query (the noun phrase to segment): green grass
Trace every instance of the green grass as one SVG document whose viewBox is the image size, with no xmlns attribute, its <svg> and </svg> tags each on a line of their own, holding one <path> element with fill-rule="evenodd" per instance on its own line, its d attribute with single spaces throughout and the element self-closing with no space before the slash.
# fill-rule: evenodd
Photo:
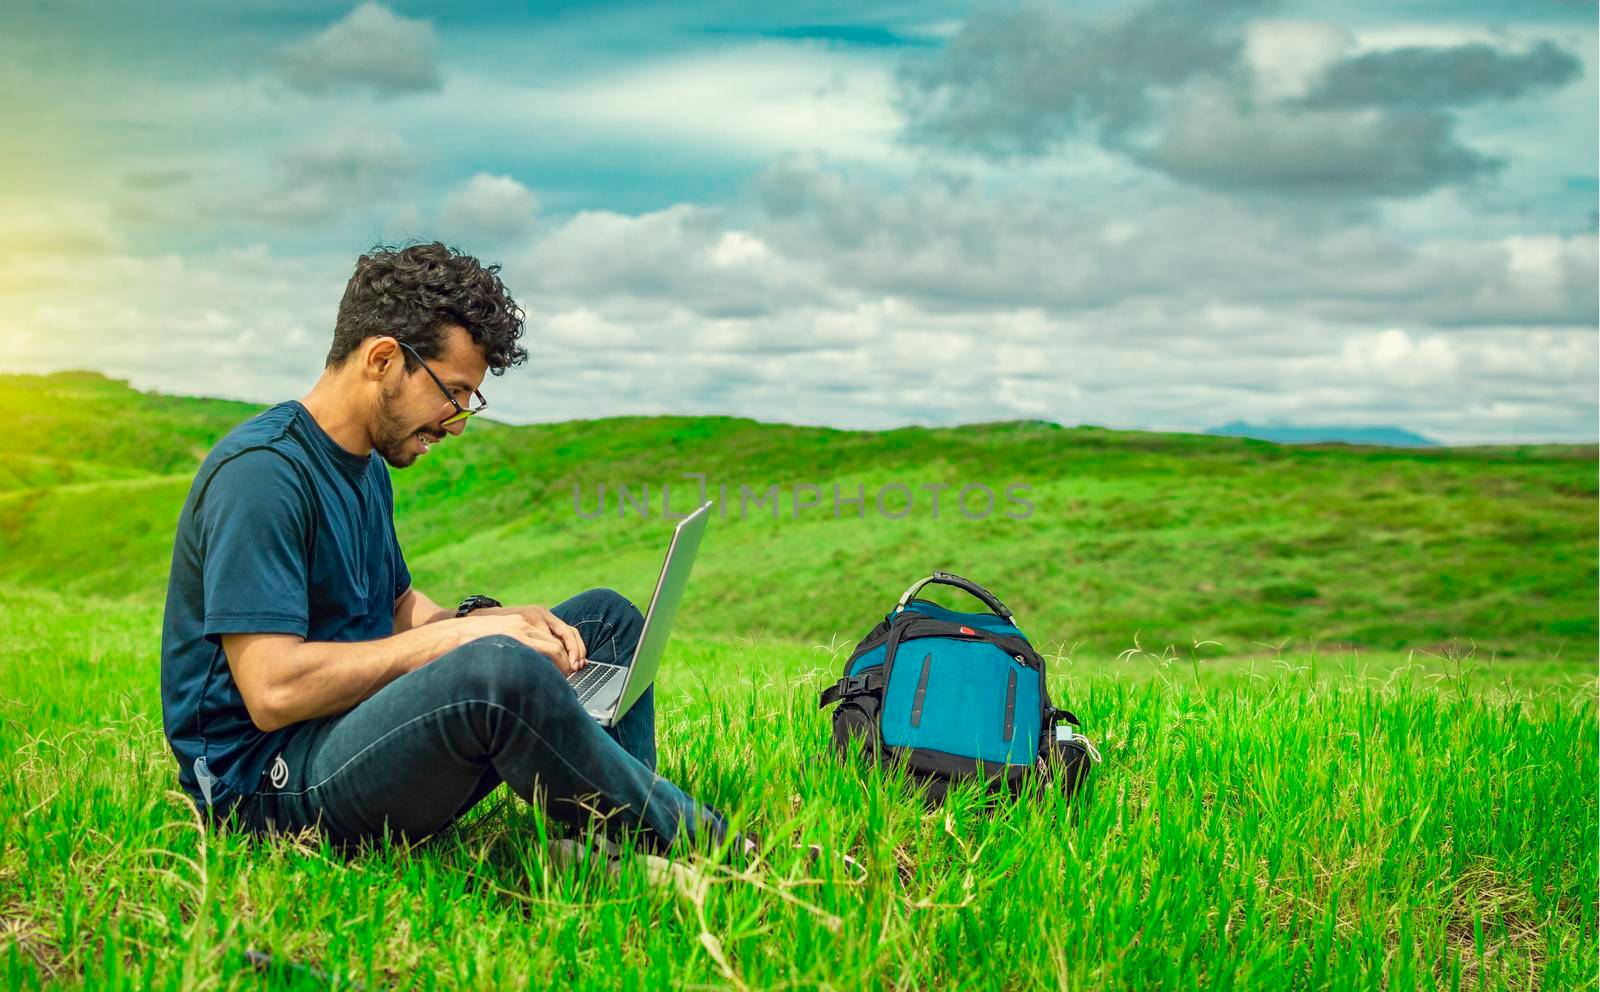
<svg viewBox="0 0 1600 992">
<path fill-rule="evenodd" d="M 554 865 L 545 853 L 546 819 L 501 790 L 455 829 L 412 849 L 394 843 L 343 856 L 310 837 L 263 840 L 199 830 L 161 733 L 157 673 L 161 603 L 172 525 L 197 456 L 252 408 L 135 393 L 114 382 L 81 375 L 7 379 L 0 394 L 50 401 L 0 409 L 20 423 L 1 462 L 0 516 L 0 987 L 316 988 L 308 976 L 263 977 L 240 964 L 247 947 L 377 988 L 583 987 L 1594 988 L 1597 945 L 1596 495 L 1593 447 L 1406 452 L 1015 424 L 873 434 L 787 427 L 726 418 L 631 418 L 519 428 L 477 425 L 396 478 L 401 535 L 419 585 L 441 601 L 479 590 L 547 604 L 598 584 L 646 597 L 667 524 L 660 520 L 580 520 L 572 514 L 571 483 L 656 481 L 694 470 L 737 484 L 1029 481 L 1036 513 L 1027 520 L 781 518 L 713 521 L 659 693 L 661 771 L 773 842 L 801 839 L 855 852 L 871 870 L 865 885 L 803 864 L 780 843 L 767 869 L 746 875 L 704 863 L 701 886 L 652 886 L 633 869 L 617 877 Z M 1052 694 L 1078 713 L 1106 758 L 1075 802 L 1049 794 L 985 806 L 970 790 L 929 814 L 899 778 L 824 759 L 827 725 L 814 694 L 902 587 L 935 566 L 970 574 L 1005 596 L 1051 661 Z"/>
</svg>

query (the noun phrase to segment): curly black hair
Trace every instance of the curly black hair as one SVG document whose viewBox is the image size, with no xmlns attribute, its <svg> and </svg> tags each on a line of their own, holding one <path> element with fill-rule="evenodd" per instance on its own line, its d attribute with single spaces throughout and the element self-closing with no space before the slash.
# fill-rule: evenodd
<svg viewBox="0 0 1600 992">
<path fill-rule="evenodd" d="M 527 352 L 516 343 L 523 330 L 523 313 L 498 277 L 499 265 L 483 266 L 477 259 L 436 241 L 400 247 L 377 245 L 359 258 L 341 301 L 336 319 L 333 342 L 325 364 L 329 367 L 340 365 L 369 336 L 390 335 L 414 348 L 425 358 L 433 358 L 440 352 L 442 329 L 450 325 L 464 326 L 475 343 L 483 346 L 489 369 L 496 375 L 527 360 Z M 414 359 L 405 353 L 406 369 L 414 370 Z"/>
</svg>

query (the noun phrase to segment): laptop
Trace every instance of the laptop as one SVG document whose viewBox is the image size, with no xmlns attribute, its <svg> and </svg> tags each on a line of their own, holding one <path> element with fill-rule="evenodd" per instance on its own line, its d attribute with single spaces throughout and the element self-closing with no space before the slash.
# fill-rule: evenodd
<svg viewBox="0 0 1600 992">
<path fill-rule="evenodd" d="M 709 519 L 709 508 L 713 505 L 709 500 L 677 524 L 646 614 L 644 624 L 631 665 L 622 665 L 592 661 L 567 677 L 587 711 L 604 727 L 612 726 L 623 717 L 655 679 L 675 615 Z"/>
</svg>

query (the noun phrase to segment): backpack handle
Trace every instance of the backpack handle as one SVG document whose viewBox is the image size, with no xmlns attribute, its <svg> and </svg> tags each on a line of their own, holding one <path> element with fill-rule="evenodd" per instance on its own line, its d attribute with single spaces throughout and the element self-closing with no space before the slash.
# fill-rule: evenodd
<svg viewBox="0 0 1600 992">
<path fill-rule="evenodd" d="M 952 573 L 935 570 L 932 575 L 915 583 L 901 596 L 895 612 L 901 612 L 917 593 L 927 584 L 936 583 L 948 585 L 962 589 L 983 602 L 994 613 L 1004 620 L 1011 621 L 1014 615 L 999 599 L 978 583 Z"/>
</svg>

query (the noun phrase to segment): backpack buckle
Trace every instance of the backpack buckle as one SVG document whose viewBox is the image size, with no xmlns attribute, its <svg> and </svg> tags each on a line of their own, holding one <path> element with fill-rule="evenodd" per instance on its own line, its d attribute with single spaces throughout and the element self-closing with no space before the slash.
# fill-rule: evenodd
<svg viewBox="0 0 1600 992">
<path fill-rule="evenodd" d="M 850 676 L 842 680 L 841 695 L 853 695 L 870 691 L 868 676 L 864 674 L 862 675 Z"/>
<path fill-rule="evenodd" d="M 873 668 L 864 674 L 844 677 L 822 691 L 819 707 L 825 707 L 831 703 L 850 696 L 876 691 L 882 687 L 882 673 Z"/>
</svg>

